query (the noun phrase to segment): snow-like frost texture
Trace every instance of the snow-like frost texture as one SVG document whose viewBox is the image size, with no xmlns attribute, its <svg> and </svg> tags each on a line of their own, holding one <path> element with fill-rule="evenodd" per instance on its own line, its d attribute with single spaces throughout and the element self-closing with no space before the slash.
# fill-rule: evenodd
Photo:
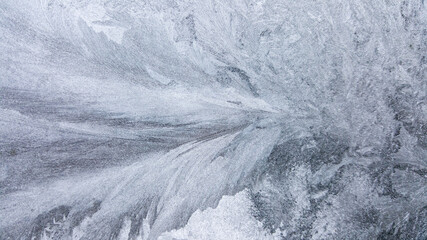
<svg viewBox="0 0 427 240">
<path fill-rule="evenodd" d="M 159 238 L 159 240 L 184 239 L 193 240 L 197 239 L 216 240 L 238 239 L 243 240 L 257 239 L 262 240 L 271 240 L 280 239 L 279 235 L 273 236 L 263 229 L 262 223 L 256 220 L 251 214 L 250 209 L 253 207 L 247 191 L 242 191 L 233 196 L 223 196 L 215 209 L 209 208 L 203 211 L 198 210 L 189 218 L 187 225 L 183 228 L 164 233 Z"/>
<path fill-rule="evenodd" d="M 225 236 L 224 228 L 234 237 L 298 239 L 427 239 L 427 172 L 427 13 L 425 0 L 337 0 L 315 1 L 273 0 L 161 0 L 157 1 L 111 0 L 2 0 L 0 4 L 0 239 L 157 239 L 162 236 L 199 239 Z M 238 221 L 247 223 L 247 229 L 239 228 Z M 197 229 L 202 224 L 210 229 Z"/>
</svg>

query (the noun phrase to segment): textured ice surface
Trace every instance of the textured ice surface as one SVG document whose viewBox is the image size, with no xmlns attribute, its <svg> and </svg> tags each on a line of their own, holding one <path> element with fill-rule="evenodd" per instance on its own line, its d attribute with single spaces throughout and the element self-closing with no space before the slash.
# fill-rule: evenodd
<svg viewBox="0 0 427 240">
<path fill-rule="evenodd" d="M 259 0 L 161 0 L 157 1 L 111 0 L 1 0 L 0 5 L 0 239 L 157 239 L 161 236 L 167 239 L 329 239 L 427 239 L 427 13 L 425 0 L 329 0 L 325 1 Z"/>
<path fill-rule="evenodd" d="M 271 240 L 280 239 L 280 233 L 273 235 L 267 234 L 269 233 L 262 228 L 262 223 L 256 220 L 251 214 L 250 210 L 252 205 L 247 192 L 246 191 L 242 191 L 233 196 L 224 196 L 220 201 L 217 207 L 214 209 L 209 208 L 204 211 L 197 211 L 193 214 L 184 228 L 164 233 L 159 237 L 160 240 L 181 239 L 212 239 L 222 240 L 235 239 L 248 240 L 252 239 L 267 240 Z"/>
</svg>

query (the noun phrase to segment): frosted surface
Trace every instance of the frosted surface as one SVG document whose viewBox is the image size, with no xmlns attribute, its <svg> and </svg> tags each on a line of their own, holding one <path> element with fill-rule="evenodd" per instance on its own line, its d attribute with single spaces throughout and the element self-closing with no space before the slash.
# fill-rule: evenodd
<svg viewBox="0 0 427 240">
<path fill-rule="evenodd" d="M 0 239 L 160 239 L 227 239 L 315 239 L 427 239 L 427 13 L 425 0 L 352 0 L 301 1 L 283 0 L 161 0 L 155 1 L 111 0 L 1 0 L 0 5 Z"/>
</svg>

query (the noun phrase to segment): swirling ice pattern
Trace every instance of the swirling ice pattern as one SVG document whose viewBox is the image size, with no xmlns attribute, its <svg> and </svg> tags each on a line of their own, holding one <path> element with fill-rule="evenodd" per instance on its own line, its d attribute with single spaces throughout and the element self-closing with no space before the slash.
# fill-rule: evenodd
<svg viewBox="0 0 427 240">
<path fill-rule="evenodd" d="M 427 239 L 427 233 L 427 14 L 424 0 L 329 0 L 325 1 L 259 0 L 162 0 L 158 1 L 108 0 L 1 0 L 0 9 L 0 239 Z"/>
</svg>

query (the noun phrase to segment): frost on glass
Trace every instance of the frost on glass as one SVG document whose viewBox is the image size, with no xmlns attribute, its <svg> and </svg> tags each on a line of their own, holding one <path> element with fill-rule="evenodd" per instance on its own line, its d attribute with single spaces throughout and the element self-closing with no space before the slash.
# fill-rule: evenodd
<svg viewBox="0 0 427 240">
<path fill-rule="evenodd" d="M 228 239 L 232 236 L 239 239 L 427 239 L 427 75 L 427 13 L 424 0 L 356 0 L 352 1 L 230 0 L 199 1 L 181 0 L 142 1 L 124 0 L 44 0 L 40 1 L 4 0 L 0 2 L 0 239 Z"/>
</svg>

